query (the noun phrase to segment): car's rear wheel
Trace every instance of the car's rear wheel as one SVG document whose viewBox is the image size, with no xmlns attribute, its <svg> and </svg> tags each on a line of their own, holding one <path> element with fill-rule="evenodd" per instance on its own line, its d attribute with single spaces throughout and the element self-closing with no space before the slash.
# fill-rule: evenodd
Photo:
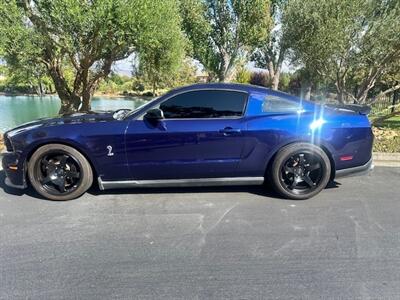
<svg viewBox="0 0 400 300">
<path fill-rule="evenodd" d="M 41 195 L 48 199 L 55 200 L 70 200 L 79 197 L 89 189 L 93 182 L 93 175 L 91 167 L 88 161 L 80 152 L 73 148 L 62 144 L 48 144 L 37 149 L 29 160 L 28 167 L 28 173 L 29 179 L 34 189 Z"/>
<path fill-rule="evenodd" d="M 307 199 L 313 197 L 326 187 L 330 179 L 331 167 L 330 160 L 324 151 L 320 148 L 314 145 L 305 143 L 295 143 L 282 148 L 277 154 L 269 171 L 269 178 L 275 190 L 281 195 L 286 198 L 297 200 Z"/>
</svg>

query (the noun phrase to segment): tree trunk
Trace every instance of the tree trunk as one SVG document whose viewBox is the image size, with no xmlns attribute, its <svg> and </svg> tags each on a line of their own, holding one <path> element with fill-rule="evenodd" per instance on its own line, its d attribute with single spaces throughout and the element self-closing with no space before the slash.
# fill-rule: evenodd
<svg viewBox="0 0 400 300">
<path fill-rule="evenodd" d="M 91 102 L 92 96 L 90 92 L 91 91 L 84 91 L 83 95 L 82 96 L 82 105 L 79 111 L 82 112 L 87 112 L 91 111 Z"/>
<path fill-rule="evenodd" d="M 285 48 L 281 47 L 276 62 L 275 61 L 274 56 L 270 57 L 269 58 L 268 68 L 270 77 L 270 81 L 272 90 L 278 90 L 280 81 L 280 77 L 282 68 L 282 66 L 286 51 Z"/>
<path fill-rule="evenodd" d="M 218 81 L 221 82 L 225 82 L 227 79 L 228 74 L 230 70 L 230 68 L 231 56 L 224 50 L 226 49 L 221 49 L 220 57 L 221 59 L 221 63 L 218 69 Z"/>
<path fill-rule="evenodd" d="M 391 113 L 394 113 L 396 108 L 396 103 L 398 94 L 397 92 L 399 91 L 395 90 L 393 94 L 392 103 Z"/>
<path fill-rule="evenodd" d="M 225 80 L 225 78 L 224 71 L 220 71 L 218 74 L 218 81 L 220 82 L 224 82 Z"/>
<path fill-rule="evenodd" d="M 311 98 L 311 84 L 308 84 L 305 91 L 304 98 L 306 100 L 310 100 Z"/>
<path fill-rule="evenodd" d="M 272 90 L 278 90 L 279 86 L 280 78 L 280 70 L 277 70 L 274 75 L 272 79 L 272 84 L 271 86 Z"/>
<path fill-rule="evenodd" d="M 38 94 L 39 96 L 43 96 L 44 95 L 44 91 L 42 82 L 39 76 L 38 81 L 38 87 L 37 91 L 38 89 Z"/>
<path fill-rule="evenodd" d="M 345 102 L 344 92 L 341 90 L 337 90 L 337 99 L 340 104 L 344 104 Z"/>
<path fill-rule="evenodd" d="M 380 125 L 383 121 L 393 117 L 396 116 L 400 115 L 400 112 L 394 112 L 389 114 L 388 114 L 384 116 L 380 117 L 377 118 L 372 121 L 372 125 Z"/>
<path fill-rule="evenodd" d="M 312 85 L 311 82 L 305 80 L 301 82 L 301 97 L 306 100 L 310 100 L 311 96 Z"/>
<path fill-rule="evenodd" d="M 68 88 L 68 84 L 66 80 L 63 76 L 60 66 L 55 63 L 48 68 L 49 74 L 53 81 L 55 89 L 61 101 L 61 106 L 58 114 L 70 114 L 78 111 L 79 107 L 81 103 L 81 99 L 80 96 L 73 92 Z"/>
<path fill-rule="evenodd" d="M 394 92 L 398 92 L 396 91 L 400 89 L 400 83 L 399 83 L 394 86 L 386 90 L 379 93 L 375 98 L 378 99 L 383 96 L 389 93 Z"/>
<path fill-rule="evenodd" d="M 360 92 L 357 98 L 357 102 L 358 104 L 362 104 L 366 103 L 368 95 L 369 90 L 373 87 L 370 87 L 366 88 L 361 94 Z"/>
<path fill-rule="evenodd" d="M 70 114 L 78 111 L 79 107 L 81 103 L 81 98 L 77 95 L 70 95 L 58 94 L 60 98 L 61 102 L 61 107 L 59 111 L 59 114 L 63 115 L 64 114 Z"/>
</svg>

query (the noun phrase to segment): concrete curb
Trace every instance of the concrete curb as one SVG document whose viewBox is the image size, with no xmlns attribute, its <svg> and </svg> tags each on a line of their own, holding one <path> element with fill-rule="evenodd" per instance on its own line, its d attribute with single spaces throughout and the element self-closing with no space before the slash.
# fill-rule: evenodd
<svg viewBox="0 0 400 300">
<path fill-rule="evenodd" d="M 400 167 L 400 153 L 388 153 L 377 152 L 373 153 L 373 163 L 375 166 L 396 167 Z M 3 153 L 0 152 L 0 170 L 1 172 L 2 168 L 1 162 Z"/>
<path fill-rule="evenodd" d="M 374 153 L 373 154 L 373 162 L 375 166 L 379 166 L 396 167 L 400 167 L 400 153 L 388 153 L 376 152 Z"/>
</svg>

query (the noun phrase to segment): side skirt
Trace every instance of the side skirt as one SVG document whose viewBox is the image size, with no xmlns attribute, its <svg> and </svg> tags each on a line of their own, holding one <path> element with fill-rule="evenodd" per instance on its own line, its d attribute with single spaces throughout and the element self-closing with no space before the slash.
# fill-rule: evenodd
<svg viewBox="0 0 400 300">
<path fill-rule="evenodd" d="M 164 187 L 178 187 L 211 186 L 224 186 L 253 185 L 259 185 L 264 183 L 264 177 L 237 177 L 215 178 L 186 179 L 179 179 L 157 180 L 139 180 L 117 181 L 104 181 L 98 176 L 98 181 L 100 190 L 123 188 L 141 188 Z"/>
</svg>

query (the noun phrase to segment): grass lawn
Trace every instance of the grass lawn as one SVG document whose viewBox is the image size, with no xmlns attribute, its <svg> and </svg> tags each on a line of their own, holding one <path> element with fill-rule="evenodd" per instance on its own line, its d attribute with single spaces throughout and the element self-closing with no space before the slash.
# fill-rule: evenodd
<svg viewBox="0 0 400 300">
<path fill-rule="evenodd" d="M 383 125 L 386 127 L 394 129 L 400 130 L 400 115 L 393 117 L 384 121 L 383 120 Z"/>
<path fill-rule="evenodd" d="M 400 115 L 399 115 L 383 121 L 381 123 L 374 127 L 374 133 L 375 137 L 374 150 L 376 152 L 388 152 L 392 153 L 396 152 L 400 152 Z"/>
</svg>

